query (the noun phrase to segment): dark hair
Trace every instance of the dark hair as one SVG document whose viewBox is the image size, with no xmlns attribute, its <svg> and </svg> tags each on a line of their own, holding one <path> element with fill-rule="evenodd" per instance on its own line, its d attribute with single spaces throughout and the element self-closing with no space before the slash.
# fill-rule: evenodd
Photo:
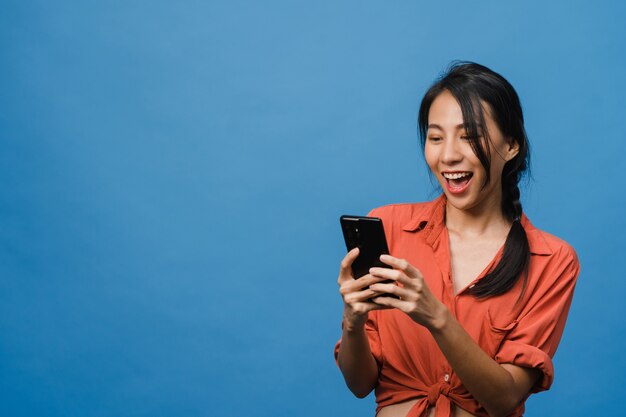
<svg viewBox="0 0 626 417">
<path fill-rule="evenodd" d="M 425 147 L 429 110 L 435 98 L 444 91 L 448 91 L 455 97 L 461 108 L 467 135 L 473 151 L 486 171 L 485 187 L 490 181 L 490 160 L 489 133 L 486 128 L 485 117 L 482 101 L 489 106 L 488 111 L 506 139 L 516 141 L 519 147 L 519 153 L 504 165 L 502 176 L 502 212 L 511 221 L 512 225 L 505 242 L 502 258 L 492 271 L 484 277 L 469 292 L 480 298 L 484 298 L 501 294 L 511 289 L 523 274 L 524 280 L 521 297 L 526 287 L 530 251 L 527 236 L 520 222 L 522 210 L 518 185 L 520 178 L 529 166 L 528 140 L 525 130 L 522 110 L 518 95 L 510 83 L 499 74 L 482 65 L 471 62 L 454 62 L 444 74 L 428 89 L 421 102 L 418 117 L 418 126 L 422 149 Z M 484 126 L 484 131 L 478 128 Z"/>
</svg>

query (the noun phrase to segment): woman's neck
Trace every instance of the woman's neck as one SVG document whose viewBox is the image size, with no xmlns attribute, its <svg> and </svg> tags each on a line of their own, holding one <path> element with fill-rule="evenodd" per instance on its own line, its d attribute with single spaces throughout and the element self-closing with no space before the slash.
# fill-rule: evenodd
<svg viewBox="0 0 626 417">
<path fill-rule="evenodd" d="M 512 223 L 504 216 L 500 205 L 495 202 L 487 202 L 471 209 L 465 210 L 456 208 L 448 202 L 446 205 L 446 216 L 445 223 L 448 231 L 463 237 L 472 237 L 490 235 L 507 235 Z"/>
</svg>

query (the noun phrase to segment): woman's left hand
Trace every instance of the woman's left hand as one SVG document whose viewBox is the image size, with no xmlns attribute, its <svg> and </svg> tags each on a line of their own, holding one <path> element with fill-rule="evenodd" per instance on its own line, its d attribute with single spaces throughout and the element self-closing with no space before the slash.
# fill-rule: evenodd
<svg viewBox="0 0 626 417">
<path fill-rule="evenodd" d="M 396 308 L 404 312 L 416 322 L 431 330 L 441 328 L 445 322 L 448 310 L 431 292 L 424 281 L 422 273 L 407 261 L 387 255 L 382 255 L 379 260 L 395 269 L 372 267 L 369 272 L 373 276 L 392 280 L 402 285 L 399 286 L 393 283 L 380 283 L 372 284 L 369 288 L 378 292 L 396 295 L 400 299 L 383 296 L 376 297 L 371 300 L 380 305 Z"/>
</svg>

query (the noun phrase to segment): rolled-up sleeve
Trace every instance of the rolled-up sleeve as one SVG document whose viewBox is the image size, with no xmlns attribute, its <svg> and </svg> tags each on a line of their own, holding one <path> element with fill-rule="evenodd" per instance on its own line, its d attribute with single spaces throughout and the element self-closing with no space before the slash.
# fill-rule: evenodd
<svg viewBox="0 0 626 417">
<path fill-rule="evenodd" d="M 570 306 L 573 298 L 574 289 L 580 268 L 576 254 L 572 248 L 566 245 L 552 256 L 556 256 L 541 273 L 537 282 L 528 284 L 534 287 L 526 289 L 530 292 L 528 300 L 519 317 L 516 325 L 506 337 L 495 356 L 496 361 L 500 363 L 510 363 L 518 366 L 539 369 L 542 375 L 530 392 L 537 392 L 549 389 L 554 378 L 553 357 L 561 338 Z"/>
<path fill-rule="evenodd" d="M 382 351 L 380 338 L 377 326 L 376 319 L 377 311 L 372 311 L 368 313 L 368 318 L 365 324 L 364 330 L 365 329 L 369 344 L 371 352 L 375 359 L 379 369 L 382 365 Z M 335 359 L 337 362 L 339 348 L 341 343 L 341 338 L 335 345 L 334 353 Z"/>
</svg>

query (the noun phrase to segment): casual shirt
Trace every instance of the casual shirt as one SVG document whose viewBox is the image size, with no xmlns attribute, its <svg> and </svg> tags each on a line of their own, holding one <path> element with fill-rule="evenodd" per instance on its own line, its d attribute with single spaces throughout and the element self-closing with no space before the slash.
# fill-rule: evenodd
<svg viewBox="0 0 626 417">
<path fill-rule="evenodd" d="M 503 248 L 475 279 L 455 294 L 451 272 L 448 230 L 445 225 L 445 195 L 433 201 L 426 203 L 388 205 L 373 210 L 369 215 L 382 218 L 391 256 L 405 259 L 420 270 L 429 289 L 448 309 L 474 341 L 496 362 L 538 369 L 542 374 L 530 392 L 546 390 L 551 386 L 554 375 L 552 359 L 562 335 L 580 266 L 575 251 L 565 242 L 534 227 L 524 214 L 520 221 L 527 235 L 531 252 L 526 288 L 521 298 L 523 277 L 506 293 L 482 299 L 470 294 L 469 290 L 499 263 Z M 437 417 L 452 416 L 453 404 L 478 416 L 488 416 L 487 412 L 470 394 L 456 375 L 428 330 L 397 309 L 370 311 L 365 327 L 371 351 L 378 365 L 379 373 L 376 389 L 377 412 L 383 407 L 412 399 L 419 399 L 409 413 L 410 417 L 426 416 L 430 406 L 435 407 Z M 522 416 L 525 398 L 510 415 Z M 336 358 L 341 340 L 334 349 Z"/>
</svg>

